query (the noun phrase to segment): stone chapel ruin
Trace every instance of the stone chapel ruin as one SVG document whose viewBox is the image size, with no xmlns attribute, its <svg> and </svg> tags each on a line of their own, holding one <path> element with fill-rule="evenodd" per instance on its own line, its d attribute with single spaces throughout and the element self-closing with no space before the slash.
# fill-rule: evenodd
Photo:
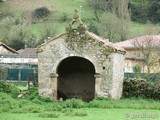
<svg viewBox="0 0 160 120">
<path fill-rule="evenodd" d="M 97 97 L 104 97 L 116 99 L 120 98 L 122 94 L 122 86 L 124 74 L 124 58 L 125 50 L 114 45 L 109 41 L 94 34 L 88 31 L 87 31 L 86 27 L 83 23 L 78 16 L 75 16 L 72 22 L 68 26 L 65 33 L 55 38 L 49 40 L 37 47 L 38 59 L 39 60 L 38 65 L 38 77 L 39 75 L 38 81 L 39 93 L 41 96 L 50 97 L 55 100 L 60 100 L 58 99 L 63 98 L 63 100 L 71 98 L 79 98 L 85 101 L 89 101 Z"/>
</svg>

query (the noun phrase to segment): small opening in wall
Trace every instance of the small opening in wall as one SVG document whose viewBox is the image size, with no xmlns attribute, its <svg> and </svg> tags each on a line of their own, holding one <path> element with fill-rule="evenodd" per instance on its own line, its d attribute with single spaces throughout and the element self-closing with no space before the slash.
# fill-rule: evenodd
<svg viewBox="0 0 160 120">
<path fill-rule="evenodd" d="M 103 70 L 105 70 L 105 67 L 103 67 Z"/>
</svg>

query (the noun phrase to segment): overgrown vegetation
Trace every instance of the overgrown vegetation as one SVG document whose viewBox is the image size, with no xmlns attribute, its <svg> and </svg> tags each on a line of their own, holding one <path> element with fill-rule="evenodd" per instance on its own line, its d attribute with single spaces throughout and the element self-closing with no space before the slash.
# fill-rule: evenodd
<svg viewBox="0 0 160 120">
<path fill-rule="evenodd" d="M 0 92 L 3 92 L 9 94 L 14 98 L 18 98 L 17 97 L 20 92 L 20 90 L 15 86 L 17 85 L 12 84 L 2 81 L 0 81 Z"/>
<path fill-rule="evenodd" d="M 146 2 L 141 2 L 139 3 L 134 1 L 133 3 L 132 0 L 129 4 L 129 6 L 131 10 L 131 20 L 142 23 L 152 22 L 150 23 L 159 23 L 160 21 L 160 13 L 158 12 L 160 9 L 160 7 L 159 0 L 153 0 L 149 1 L 149 0 Z"/>
<path fill-rule="evenodd" d="M 144 98 L 151 99 L 160 100 L 160 83 L 158 82 L 149 82 L 143 79 L 136 79 L 132 78 L 130 79 L 126 79 L 124 80 L 123 95 L 124 98 Z"/>
<path fill-rule="evenodd" d="M 137 64 L 137 66 L 136 64 L 133 68 L 133 71 L 137 80 L 138 79 L 142 76 L 140 76 L 141 74 L 141 66 Z"/>
<path fill-rule="evenodd" d="M 53 37 L 58 34 L 65 33 L 65 28 L 67 24 L 72 18 L 73 12 L 75 8 L 80 9 L 80 15 L 85 24 L 87 24 L 90 30 L 95 33 L 99 35 L 110 39 L 110 41 L 116 42 L 140 35 L 149 34 L 151 30 L 153 35 L 159 33 L 159 29 L 153 30 L 159 26 L 153 26 L 152 23 L 159 23 L 159 15 L 158 11 L 159 9 L 159 5 L 157 0 L 151 1 L 146 0 L 145 2 L 141 2 L 133 0 L 128 1 L 120 0 L 119 1 L 113 0 L 84 0 L 72 1 L 74 0 L 65 1 L 61 0 L 57 1 L 50 0 L 46 1 L 42 0 L 37 0 L 31 1 L 23 0 L 23 2 L 18 2 L 18 0 L 13 0 L 11 1 L 1 2 L 0 5 L 1 12 L 0 15 L 0 40 L 17 50 L 23 48 L 26 46 L 31 47 L 35 47 L 40 44 L 44 42 L 44 39 L 48 41 L 48 37 Z M 137 23 L 130 22 L 130 15 L 132 21 L 143 23 L 148 23 L 150 24 L 142 25 L 145 30 L 141 30 L 138 26 L 137 28 Z M 46 27 L 44 27 L 44 23 Z M 131 13 L 131 15 L 128 14 Z"/>
<path fill-rule="evenodd" d="M 53 101 L 49 98 L 45 98 L 38 96 L 37 92 L 38 93 L 36 88 L 31 88 L 27 90 L 24 94 L 24 97 L 20 98 L 17 98 L 17 93 L 15 97 L 14 89 L 19 89 L 14 85 L 9 83 L 1 82 L 0 85 L 0 114 L 2 115 L 7 113 L 8 114 L 12 114 L 12 113 L 20 115 L 25 114 L 36 114 L 38 118 L 63 118 L 63 116 L 68 117 L 82 117 L 86 118 L 92 114 L 92 113 L 88 112 L 93 109 L 103 109 L 104 111 L 104 108 L 109 109 L 127 109 L 139 109 L 156 110 L 160 110 L 160 102 L 152 99 L 149 99 L 135 98 L 116 100 L 99 97 L 89 102 L 85 102 L 79 99 L 70 99 L 63 101 L 59 102 L 57 101 Z M 130 90 L 130 95 L 131 93 L 133 98 L 132 92 L 134 91 L 132 88 L 131 88 L 133 91 L 131 92 Z M 144 86 L 145 82 L 144 81 L 140 83 L 142 83 Z M 142 97 L 140 96 L 133 96 L 135 97 Z M 157 88 L 159 88 L 158 85 Z M 135 93 L 136 94 L 139 92 Z"/>
<path fill-rule="evenodd" d="M 32 14 L 32 16 L 33 20 L 42 19 L 48 16 L 50 12 L 50 10 L 46 7 L 42 7 L 35 9 Z"/>
</svg>

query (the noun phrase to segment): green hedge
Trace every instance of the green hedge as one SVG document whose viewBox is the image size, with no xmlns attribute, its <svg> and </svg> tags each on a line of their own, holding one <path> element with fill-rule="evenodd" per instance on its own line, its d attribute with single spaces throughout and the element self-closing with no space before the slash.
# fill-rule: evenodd
<svg viewBox="0 0 160 120">
<path fill-rule="evenodd" d="M 123 97 L 126 98 L 130 98 L 134 97 L 139 98 L 139 97 L 142 98 L 154 99 L 158 99 L 159 101 L 160 97 L 160 81 L 159 83 L 157 82 L 158 83 L 154 82 L 156 83 L 147 82 L 147 81 L 142 79 L 140 80 L 132 78 L 127 78 L 129 79 L 125 79 L 123 85 Z"/>
</svg>

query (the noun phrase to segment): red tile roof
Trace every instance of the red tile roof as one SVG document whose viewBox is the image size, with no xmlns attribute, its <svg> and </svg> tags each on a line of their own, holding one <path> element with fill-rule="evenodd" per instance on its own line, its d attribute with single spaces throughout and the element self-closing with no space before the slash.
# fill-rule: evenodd
<svg viewBox="0 0 160 120">
<path fill-rule="evenodd" d="M 147 40 L 150 40 L 151 43 L 150 44 L 158 46 L 156 45 L 160 45 L 160 35 L 144 35 L 146 36 L 142 36 L 127 40 L 120 42 L 115 43 L 114 45 L 121 47 L 125 49 L 136 49 L 137 48 L 135 44 L 137 43 L 140 44 L 145 44 Z"/>
<path fill-rule="evenodd" d="M 22 49 L 18 50 L 18 53 L 24 55 L 36 55 L 37 53 L 36 54 L 36 49 L 34 48 L 24 48 L 26 49 Z"/>
</svg>

